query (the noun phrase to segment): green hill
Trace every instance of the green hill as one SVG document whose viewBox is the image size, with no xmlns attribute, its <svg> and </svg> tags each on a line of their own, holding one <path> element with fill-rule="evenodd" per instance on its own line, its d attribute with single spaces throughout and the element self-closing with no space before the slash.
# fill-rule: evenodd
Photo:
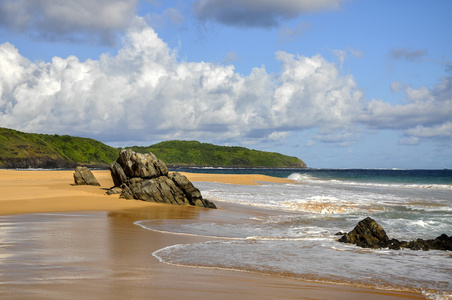
<svg viewBox="0 0 452 300">
<path fill-rule="evenodd" d="M 7 168 L 70 168 L 80 164 L 106 166 L 115 160 L 118 156 L 119 150 L 92 139 L 68 136 L 27 133 L 20 132 L 12 129 L 0 128 L 0 167 Z"/>
<path fill-rule="evenodd" d="M 235 167 L 306 167 L 306 165 L 302 160 L 295 157 L 288 156 L 277 153 L 252 150 L 242 147 L 219 146 L 207 143 L 203 143 L 196 141 L 166 141 L 147 147 L 129 147 L 134 151 L 143 153 L 150 152 L 154 153 L 157 157 L 165 162 L 169 165 L 188 166 L 212 166 Z"/>
<path fill-rule="evenodd" d="M 25 133 L 10 129 L 0 128 L 0 168 L 72 168 L 78 165 L 84 165 L 100 167 L 106 167 L 117 158 L 120 149 L 111 147 L 93 139 L 68 136 L 29 133 Z M 218 146 L 211 144 L 194 141 L 166 141 L 147 147 L 127 147 L 135 151 L 143 153 L 152 152 L 167 164 L 177 166 L 212 166 L 235 167 L 306 167 L 303 161 L 295 157 L 287 156 L 277 153 L 252 150 L 242 147 L 234 147 Z"/>
</svg>

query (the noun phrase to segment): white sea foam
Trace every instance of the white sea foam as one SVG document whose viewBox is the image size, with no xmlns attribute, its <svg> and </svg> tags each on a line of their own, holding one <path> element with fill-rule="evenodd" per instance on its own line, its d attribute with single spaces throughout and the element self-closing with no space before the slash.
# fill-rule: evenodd
<svg viewBox="0 0 452 300">
<path fill-rule="evenodd" d="M 389 182 L 370 182 L 350 180 L 344 180 L 323 178 L 319 178 L 306 174 L 297 173 L 293 173 L 288 176 L 288 179 L 299 182 L 303 183 L 307 183 L 316 181 L 317 183 L 321 182 L 325 182 L 327 184 L 336 184 L 354 186 L 374 187 L 389 188 L 419 189 L 434 189 L 441 190 L 452 191 L 452 184 L 433 184 L 417 183 L 419 184 L 411 183 Z"/>
<path fill-rule="evenodd" d="M 432 262 L 440 262 L 447 259 L 447 254 L 439 251 L 427 253 L 408 250 L 395 251 L 391 250 L 362 249 L 358 247 L 340 244 L 334 241 L 310 239 L 298 240 L 254 240 L 232 241 L 215 241 L 170 247 L 158 251 L 153 254 L 162 261 L 180 265 L 212 267 L 252 271 L 264 273 L 282 273 L 304 279 L 321 278 L 325 281 L 346 282 L 350 284 L 363 284 L 379 288 L 424 290 L 436 290 L 442 293 L 450 294 L 452 290 L 452 273 L 447 266 Z"/>
<path fill-rule="evenodd" d="M 260 272 L 278 272 L 308 279 L 314 278 L 352 284 L 364 281 L 367 285 L 382 288 L 401 289 L 432 290 L 430 297 L 442 297 L 452 294 L 452 270 L 449 266 L 450 252 L 377 249 L 366 249 L 337 242 L 336 232 L 349 232 L 363 218 L 370 216 L 379 222 L 390 237 L 405 240 L 434 238 L 443 233 L 452 235 L 452 192 L 441 188 L 411 188 L 403 184 L 344 183 L 337 180 L 325 180 L 304 176 L 301 184 L 279 184 L 265 183 L 259 186 L 245 186 L 206 182 L 196 182 L 197 186 L 205 198 L 220 202 L 222 201 L 269 208 L 275 213 L 268 216 L 262 215 L 243 219 L 240 224 L 208 222 L 204 223 L 199 220 L 169 220 L 162 222 L 145 222 L 138 225 L 154 230 L 218 238 L 214 242 L 185 245 L 166 249 L 157 253 L 162 261 L 183 265 L 222 268 Z"/>
<path fill-rule="evenodd" d="M 316 178 L 307 174 L 293 173 L 288 176 L 288 179 L 295 181 L 304 182 L 302 181 L 307 181 L 318 180 L 318 178 Z"/>
</svg>

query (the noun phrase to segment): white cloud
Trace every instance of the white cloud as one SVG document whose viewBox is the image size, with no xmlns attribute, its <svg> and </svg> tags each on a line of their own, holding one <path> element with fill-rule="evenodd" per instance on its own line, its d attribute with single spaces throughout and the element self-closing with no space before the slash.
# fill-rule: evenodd
<svg viewBox="0 0 452 300">
<path fill-rule="evenodd" d="M 0 25 L 18 32 L 23 32 L 40 39 L 78 42 L 95 41 L 102 44 L 114 44 L 116 41 L 116 32 L 124 30 L 129 24 L 129 20 L 133 19 L 137 0 L 99 0 L 95 1 L 87 0 L 80 0 L 76 1 L 68 0 L 53 1 L 41 0 L 4 0 L 0 2 Z"/>
<path fill-rule="evenodd" d="M 428 126 L 419 125 L 414 128 L 412 128 L 405 130 L 405 134 L 417 137 L 431 138 L 429 137 L 443 137 L 452 138 L 452 121 L 448 121 L 450 122 L 443 123 L 428 127 Z"/>
<path fill-rule="evenodd" d="M 277 131 L 273 132 L 268 136 L 269 141 L 270 140 L 281 141 L 279 140 L 284 139 L 288 136 L 288 132 L 275 132 Z"/>
<path fill-rule="evenodd" d="M 360 116 L 359 120 L 372 128 L 379 129 L 402 129 L 406 132 L 419 137 L 427 137 L 418 134 L 420 131 L 414 129 L 417 128 L 441 128 L 452 120 L 452 97 L 450 91 L 452 87 L 452 77 L 444 77 L 441 82 L 432 89 L 422 87 L 415 89 L 408 85 L 404 85 L 400 83 L 395 83 L 390 86 L 395 91 L 399 91 L 404 90 L 407 102 L 406 104 L 393 105 L 387 102 L 380 100 L 373 100 L 368 103 L 366 111 Z"/>
<path fill-rule="evenodd" d="M 407 104 L 395 105 L 378 100 L 366 102 L 353 77 L 341 74 L 334 63 L 326 61 L 321 55 L 307 57 L 281 52 L 276 52 L 276 58 L 281 64 L 280 74 L 268 74 L 264 67 L 254 68 L 247 77 L 236 73 L 232 65 L 226 66 L 211 63 L 179 61 L 176 55 L 141 18 L 136 17 L 126 34 L 117 55 L 103 54 L 99 60 L 89 60 L 82 62 L 75 56 L 64 58 L 54 57 L 51 62 L 32 62 L 22 56 L 13 45 L 6 43 L 0 45 L 0 126 L 27 131 L 88 136 L 106 141 L 134 141 L 169 139 L 198 139 L 222 142 L 248 143 L 277 140 L 289 136 L 291 132 L 314 128 L 319 132 L 307 145 L 312 145 L 316 141 L 346 146 L 360 138 L 364 125 L 374 129 L 400 129 L 407 137 L 405 144 L 428 138 L 450 138 L 452 109 L 451 89 L 452 79 L 446 78 L 432 89 L 423 88 L 413 89 L 410 85 L 393 86 L 405 92 Z"/>
<path fill-rule="evenodd" d="M 271 111 L 274 124 L 283 128 L 309 128 L 313 127 L 326 128 L 341 128 L 351 123 L 363 107 L 363 95 L 357 88 L 356 83 L 351 75 L 341 76 L 334 64 L 326 61 L 322 56 L 318 55 L 311 58 L 300 56 L 296 56 L 283 52 L 277 52 L 276 57 L 282 64 L 282 71 L 279 80 L 279 84 L 275 89 Z"/>
<path fill-rule="evenodd" d="M 381 100 L 373 100 L 368 103 L 366 111 L 360 117 L 360 121 L 372 128 L 379 129 L 400 129 L 408 137 L 400 139 L 399 143 L 407 145 L 415 145 L 426 139 L 432 139 L 449 140 L 452 136 L 452 97 L 451 93 L 452 85 L 452 77 L 443 77 L 441 82 L 431 89 L 426 87 L 422 87 L 415 89 L 408 85 L 397 82 L 391 84 L 391 89 L 396 92 L 405 91 L 406 104 L 393 105 Z"/>
<path fill-rule="evenodd" d="M 205 62 L 195 63 L 179 61 L 173 52 L 142 19 L 137 17 L 123 40 L 123 46 L 116 56 L 102 55 L 99 60 L 79 61 L 74 55 L 65 59 L 56 57 L 49 63 L 34 63 L 21 56 L 15 47 L 7 43 L 0 46 L 0 85 L 1 89 L 0 116 L 0 126 L 35 132 L 75 134 L 113 140 L 128 140 L 174 138 L 246 139 L 255 140 L 282 138 L 290 131 L 313 127 L 328 128 L 341 128 L 350 124 L 362 105 L 362 95 L 356 88 L 356 84 L 351 76 L 340 76 L 334 64 L 327 62 L 320 54 L 311 58 L 279 52 L 275 55 L 282 65 L 282 71 L 279 77 L 267 73 L 264 67 L 254 69 L 247 77 L 236 73 L 233 66 L 223 66 Z"/>
<path fill-rule="evenodd" d="M 245 1 L 235 0 L 224 1 L 220 0 L 197 0 L 193 6 L 195 14 L 201 21 L 213 21 L 228 25 L 244 27 L 270 27 L 278 25 L 280 21 L 293 18 L 304 13 L 310 13 L 320 11 L 326 9 L 337 9 L 344 0 L 249 0 Z"/>
</svg>

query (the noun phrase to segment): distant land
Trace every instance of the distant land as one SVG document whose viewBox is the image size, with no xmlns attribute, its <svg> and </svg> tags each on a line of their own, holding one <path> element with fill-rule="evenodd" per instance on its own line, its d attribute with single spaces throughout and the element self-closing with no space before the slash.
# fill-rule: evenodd
<svg viewBox="0 0 452 300">
<path fill-rule="evenodd" d="M 78 165 L 84 165 L 97 168 L 107 168 L 109 164 L 117 159 L 120 148 L 111 147 L 97 140 L 66 135 L 57 135 L 26 133 L 15 130 L 0 127 L 0 168 L 73 168 Z M 257 167 L 280 168 L 306 168 L 306 164 L 299 158 L 272 152 L 253 150 L 242 147 L 219 146 L 207 143 L 203 143 L 196 141 L 166 141 L 146 147 L 131 146 L 126 148 L 142 153 L 151 152 L 171 167 L 205 166 L 220 167 Z"/>
</svg>

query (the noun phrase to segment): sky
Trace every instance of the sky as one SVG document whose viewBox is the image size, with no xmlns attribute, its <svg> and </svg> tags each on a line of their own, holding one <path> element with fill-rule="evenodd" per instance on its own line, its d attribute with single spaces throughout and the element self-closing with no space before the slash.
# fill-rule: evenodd
<svg viewBox="0 0 452 300">
<path fill-rule="evenodd" d="M 372 168 L 433 169 L 452 168 L 452 0 L 427 1 L 411 0 L 378 1 L 362 0 L 188 0 L 78 0 L 1 0 L 0 5 L 0 126 L 27 132 L 78 136 L 93 138 L 115 147 L 138 145 L 145 146 L 166 140 L 190 140 L 276 152 L 298 157 L 314 168 Z"/>
</svg>

